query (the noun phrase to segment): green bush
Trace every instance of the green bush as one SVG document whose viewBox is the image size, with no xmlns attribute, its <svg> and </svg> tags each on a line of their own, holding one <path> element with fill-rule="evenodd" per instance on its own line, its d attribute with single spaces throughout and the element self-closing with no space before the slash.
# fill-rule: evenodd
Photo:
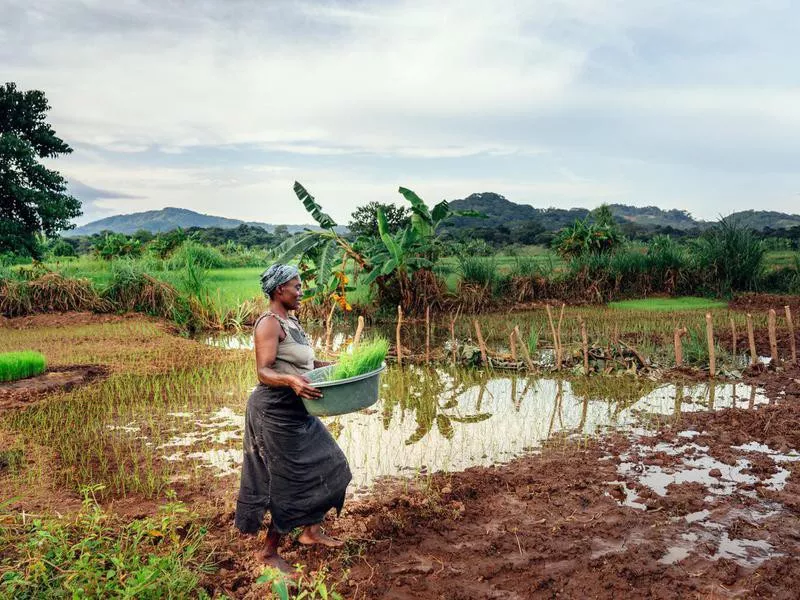
<svg viewBox="0 0 800 600">
<path fill-rule="evenodd" d="M 386 357 L 389 345 L 387 340 L 383 338 L 376 338 L 374 340 L 361 344 L 351 353 L 342 355 L 333 370 L 330 380 L 338 380 L 345 379 L 368 373 L 377 369 L 382 365 Z"/>
<path fill-rule="evenodd" d="M 19 351 L 17 352 L 9 352 L 0 354 L 0 381 L 12 381 L 41 374 L 46 370 L 46 362 L 45 358 L 41 353 L 33 351 Z"/>
</svg>

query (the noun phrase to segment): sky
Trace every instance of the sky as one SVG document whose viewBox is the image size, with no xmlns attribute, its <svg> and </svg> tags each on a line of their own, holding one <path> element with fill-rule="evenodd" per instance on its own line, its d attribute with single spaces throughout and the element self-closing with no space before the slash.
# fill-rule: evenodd
<svg viewBox="0 0 800 600">
<path fill-rule="evenodd" d="M 397 186 L 409 187 L 431 203 L 490 191 L 538 207 L 594 207 L 605 202 L 684 209 L 705 220 L 746 208 L 800 213 L 800 35 L 800 3 L 789 0 L 459 0 L 304 1 L 299 0 L 0 0 L 0 77 L 24 89 L 43 89 L 52 107 L 48 120 L 75 152 L 50 163 L 69 179 L 71 192 L 84 202 L 80 224 L 106 216 L 175 206 L 221 216 L 274 223 L 311 222 L 291 188 L 299 180 L 335 219 L 345 225 L 356 206 L 372 201 L 403 203 Z"/>
</svg>

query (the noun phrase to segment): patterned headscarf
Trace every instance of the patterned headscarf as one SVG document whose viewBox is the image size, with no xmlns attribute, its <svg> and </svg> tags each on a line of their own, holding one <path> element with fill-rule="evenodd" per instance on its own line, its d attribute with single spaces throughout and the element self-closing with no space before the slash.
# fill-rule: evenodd
<svg viewBox="0 0 800 600">
<path fill-rule="evenodd" d="M 290 265 L 276 264 L 270 267 L 262 273 L 260 278 L 262 291 L 268 297 L 279 286 L 300 275 L 298 268 Z"/>
</svg>

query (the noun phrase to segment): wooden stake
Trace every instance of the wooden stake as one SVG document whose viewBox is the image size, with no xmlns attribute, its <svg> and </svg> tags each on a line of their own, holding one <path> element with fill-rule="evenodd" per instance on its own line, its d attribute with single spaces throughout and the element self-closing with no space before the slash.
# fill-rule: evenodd
<svg viewBox="0 0 800 600">
<path fill-rule="evenodd" d="M 737 335 L 734 318 L 730 316 L 730 321 L 732 341 L 732 356 L 736 362 L 737 346 Z"/>
<path fill-rule="evenodd" d="M 709 357 L 709 365 L 710 377 L 714 378 L 716 374 L 716 362 L 713 329 L 713 323 L 711 313 L 706 313 L 706 322 L 707 338 Z"/>
<path fill-rule="evenodd" d="M 455 335 L 454 331 L 454 327 L 457 316 L 451 318 L 449 324 L 451 343 L 451 349 L 453 365 L 455 366 L 457 363 L 457 347 Z"/>
<path fill-rule="evenodd" d="M 509 345 L 513 362 L 516 363 L 517 361 L 517 354 L 515 336 L 515 332 L 513 329 L 509 336 Z"/>
<path fill-rule="evenodd" d="M 534 370 L 534 365 L 530 355 L 529 350 L 526 343 L 522 339 L 518 326 L 515 326 L 514 331 L 515 338 L 521 349 L 527 365 L 529 370 L 532 371 Z"/>
<path fill-rule="evenodd" d="M 546 307 L 549 323 L 553 340 L 554 356 L 555 361 L 557 370 L 560 370 L 561 366 L 559 358 L 558 339 L 553 319 L 552 312 L 550 305 L 548 304 Z"/>
<path fill-rule="evenodd" d="M 479 324 L 477 319 L 474 319 L 474 325 L 478 341 L 481 354 L 482 362 L 484 364 L 488 364 L 488 360 L 486 348 Z"/>
<path fill-rule="evenodd" d="M 585 375 L 589 375 L 589 366 L 588 343 L 588 336 L 585 322 L 583 318 L 580 318 L 580 322 L 582 343 L 583 352 L 584 372 Z"/>
<path fill-rule="evenodd" d="M 565 303 L 562 303 L 558 324 L 557 330 L 558 344 L 558 364 L 560 370 L 563 360 L 563 348 L 561 335 L 563 318 L 564 317 Z"/>
<path fill-rule="evenodd" d="M 426 356 L 426 364 L 430 363 L 430 336 L 431 332 L 430 327 L 430 304 L 426 308 Z"/>
<path fill-rule="evenodd" d="M 785 307 L 785 312 L 789 333 L 790 347 L 791 355 L 791 359 L 794 364 L 797 364 L 797 357 L 796 342 L 794 328 L 790 306 L 786 305 Z"/>
<path fill-rule="evenodd" d="M 676 367 L 681 367 L 683 364 L 682 342 L 681 340 L 682 336 L 687 332 L 686 328 L 680 328 L 676 327 L 674 331 L 674 347 Z"/>
<path fill-rule="evenodd" d="M 752 315 L 748 313 L 746 316 L 748 339 L 751 359 L 750 364 L 753 365 L 757 364 L 758 360 L 754 336 L 753 324 L 752 319 Z"/>
<path fill-rule="evenodd" d="M 327 318 L 326 327 L 326 337 L 325 350 L 326 354 L 330 352 L 332 332 L 332 318 L 337 304 L 333 301 L 329 314 Z"/>
<path fill-rule="evenodd" d="M 402 357 L 401 334 L 401 329 L 403 317 L 403 313 L 402 309 L 400 305 L 398 305 L 398 320 L 396 330 L 396 349 L 398 365 L 402 369 Z"/>
<path fill-rule="evenodd" d="M 356 332 L 354 336 L 353 345 L 354 350 L 358 345 L 360 341 L 361 336 L 363 332 L 365 323 L 363 316 L 358 316 L 358 322 Z"/>
<path fill-rule="evenodd" d="M 776 329 L 776 312 L 774 309 L 770 309 L 768 316 L 768 330 L 772 365 L 778 364 L 778 355 Z"/>
</svg>

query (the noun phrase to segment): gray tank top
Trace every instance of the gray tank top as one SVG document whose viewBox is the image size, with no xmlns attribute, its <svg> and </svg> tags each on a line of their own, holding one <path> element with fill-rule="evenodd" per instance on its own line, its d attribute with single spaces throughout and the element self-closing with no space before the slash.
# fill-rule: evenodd
<svg viewBox="0 0 800 600">
<path fill-rule="evenodd" d="M 259 317 L 254 326 L 254 332 L 262 318 L 273 317 L 279 322 L 284 333 L 284 339 L 279 341 L 274 370 L 282 374 L 301 375 L 313 369 L 315 356 L 314 351 L 307 337 L 298 320 L 294 316 L 285 319 L 269 311 Z"/>
</svg>

